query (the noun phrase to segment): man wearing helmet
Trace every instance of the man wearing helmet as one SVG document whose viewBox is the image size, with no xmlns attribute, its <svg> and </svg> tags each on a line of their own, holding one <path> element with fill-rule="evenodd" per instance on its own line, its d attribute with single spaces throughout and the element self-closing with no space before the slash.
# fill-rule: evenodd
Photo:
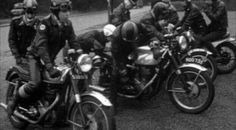
<svg viewBox="0 0 236 130">
<path fill-rule="evenodd" d="M 111 49 L 113 60 L 113 67 L 112 80 L 113 84 L 111 86 L 111 100 L 115 106 L 116 104 L 116 89 L 121 86 L 118 86 L 118 85 L 120 81 L 120 77 L 127 76 L 126 65 L 128 61 L 128 56 L 131 52 L 135 52 L 135 51 L 138 46 L 145 45 L 151 42 L 152 41 L 157 41 L 157 39 L 152 31 L 147 30 L 143 24 L 136 23 L 132 21 L 126 21 L 126 22 L 117 27 L 113 34 Z"/>
<path fill-rule="evenodd" d="M 10 28 L 8 37 L 9 45 L 11 51 L 16 60 L 16 64 L 20 66 L 22 62 L 25 57 L 27 50 L 27 49 L 30 45 L 34 37 L 35 37 L 37 24 L 39 23 L 39 21 L 36 17 L 36 14 L 38 6 L 36 0 L 24 0 L 23 4 L 24 14 L 13 18 L 10 24 Z"/>
<path fill-rule="evenodd" d="M 135 2 L 137 2 L 137 0 L 123 0 L 123 1 L 119 6 L 114 9 L 112 17 L 111 24 L 115 24 L 113 25 L 117 26 L 123 23 L 128 20 L 130 20 L 130 12 L 129 10 L 133 8 L 136 4 Z"/>
<path fill-rule="evenodd" d="M 29 57 L 30 73 L 31 81 L 27 84 L 21 87 L 20 87 L 18 91 L 14 97 L 13 101 L 8 104 L 8 114 L 12 114 L 18 102 L 23 99 L 28 98 L 34 94 L 37 90 L 39 86 L 41 80 L 39 67 L 37 62 L 36 59 L 41 59 L 44 63 L 44 65 L 47 71 L 51 77 L 52 78 L 58 77 L 60 75 L 60 71 L 54 68 L 54 61 L 58 53 L 64 46 L 67 40 L 71 48 L 78 49 L 80 48 L 77 43 L 76 40 L 76 36 L 75 36 L 71 21 L 68 19 L 71 8 L 71 2 L 68 0 L 52 0 L 50 9 L 52 13 L 51 13 L 42 20 L 37 29 L 37 32 L 35 37 L 32 43 L 31 49 L 29 51 Z"/>
<path fill-rule="evenodd" d="M 81 47 L 84 52 L 88 53 L 93 50 L 93 51 L 98 53 L 102 53 L 106 45 L 106 43 L 110 41 L 113 33 L 116 28 L 114 25 L 110 24 L 104 26 L 103 30 L 93 30 L 82 34 L 78 36 L 77 35 L 77 40 Z"/>
</svg>

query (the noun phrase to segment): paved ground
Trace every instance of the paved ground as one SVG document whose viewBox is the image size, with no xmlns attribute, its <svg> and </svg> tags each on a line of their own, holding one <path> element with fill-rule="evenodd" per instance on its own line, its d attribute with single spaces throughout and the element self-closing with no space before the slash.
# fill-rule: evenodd
<svg viewBox="0 0 236 130">
<path fill-rule="evenodd" d="M 236 70 L 230 74 L 218 76 L 214 83 L 216 88 L 216 95 L 212 105 L 209 109 L 201 114 L 195 115 L 185 114 L 176 109 L 170 102 L 167 96 L 164 91 L 155 97 L 152 101 L 142 102 L 135 100 L 120 99 L 120 105 L 118 108 L 117 122 L 117 126 L 118 130 L 187 130 L 191 129 L 196 130 L 235 130 L 236 128 L 236 83 L 235 79 L 236 75 Z M 4 77 L 9 66 L 13 65 L 14 61 L 9 50 L 7 42 L 8 33 L 9 27 L 5 26 L 0 28 L 0 95 L 0 101 L 5 101 L 6 83 Z M 71 17 L 71 19 L 75 28 L 76 34 L 77 34 L 102 26 L 94 26 L 104 24 L 107 20 L 107 15 L 105 11 L 94 13 L 90 13 Z M 13 130 L 3 110 L 0 110 L 0 130 Z M 229 12 L 229 22 L 230 30 L 231 34 L 235 36 L 236 32 L 236 12 Z M 145 7 L 142 9 L 137 9 L 131 11 L 132 19 L 139 19 L 149 7 Z M 42 129 L 30 127 L 29 130 L 36 129 Z M 182 16 L 182 13 L 179 14 Z"/>
</svg>

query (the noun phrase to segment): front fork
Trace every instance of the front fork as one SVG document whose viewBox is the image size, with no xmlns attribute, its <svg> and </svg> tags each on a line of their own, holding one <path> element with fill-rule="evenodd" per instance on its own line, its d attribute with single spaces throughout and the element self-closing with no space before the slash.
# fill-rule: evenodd
<svg viewBox="0 0 236 130">
<path fill-rule="evenodd" d="M 83 87 L 85 83 L 85 81 L 84 80 L 76 79 L 72 79 L 72 85 L 74 92 L 76 104 L 78 104 L 79 110 L 82 120 L 83 127 L 84 126 L 86 126 L 87 122 L 86 123 L 86 119 L 83 113 L 81 102 L 81 98 L 80 93 L 78 87 L 79 86 Z"/>
</svg>

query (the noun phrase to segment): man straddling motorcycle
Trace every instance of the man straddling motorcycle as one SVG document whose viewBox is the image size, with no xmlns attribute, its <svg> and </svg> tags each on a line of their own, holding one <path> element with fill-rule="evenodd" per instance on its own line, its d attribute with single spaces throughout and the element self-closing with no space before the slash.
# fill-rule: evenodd
<svg viewBox="0 0 236 130">
<path fill-rule="evenodd" d="M 22 64 L 24 60 L 26 55 L 27 49 L 31 44 L 31 43 L 35 36 L 36 32 L 37 25 L 39 24 L 39 20 L 40 19 L 36 18 L 37 8 L 38 10 L 38 4 L 36 0 L 24 0 L 23 3 L 24 14 L 16 17 L 13 17 L 11 22 L 10 25 L 9 35 L 8 36 L 9 46 L 13 56 L 14 56 L 16 60 L 16 64 L 21 66 L 24 64 Z"/>
<path fill-rule="evenodd" d="M 111 42 L 112 35 L 114 31 L 116 28 L 115 26 L 111 24 L 108 24 L 104 26 L 102 30 L 95 30 L 89 31 L 85 33 L 81 34 L 78 37 L 77 35 L 77 40 L 80 45 L 83 52 L 88 53 L 92 51 L 101 56 L 107 56 L 104 54 L 104 50 L 106 46 L 106 42 L 107 44 L 110 40 Z"/>
<path fill-rule="evenodd" d="M 211 21 L 210 25 L 207 26 L 202 14 L 201 13 L 200 9 L 197 8 L 196 5 L 192 4 L 191 0 L 185 0 L 185 14 L 182 20 L 177 24 L 176 24 L 174 28 L 177 28 L 179 25 L 182 28 L 180 32 L 186 30 L 190 27 L 196 35 L 198 40 L 199 40 L 200 44 L 206 47 L 212 52 L 214 57 L 216 57 L 216 59 L 220 59 L 219 53 L 216 49 L 211 43 L 213 41 L 217 40 L 226 34 L 227 32 L 228 23 L 227 18 L 227 13 L 224 2 L 220 0 L 212 0 L 212 4 L 211 4 L 204 9 L 204 11 Z"/>
<path fill-rule="evenodd" d="M 68 18 L 71 10 L 71 4 L 70 0 L 51 0 L 51 5 L 50 7 L 51 13 L 42 20 L 38 27 L 36 35 L 32 43 L 31 48 L 29 51 L 29 58 L 30 78 L 30 82 L 23 86 L 19 88 L 18 92 L 17 92 L 12 101 L 8 103 L 7 111 L 10 116 L 12 114 L 17 104 L 23 99 L 29 99 L 29 97 L 33 96 L 39 88 L 39 85 L 41 80 L 40 73 L 39 64 L 37 59 L 41 59 L 44 63 L 44 66 L 51 77 L 52 78 L 58 77 L 60 75 L 60 71 L 54 68 L 54 61 L 58 53 L 64 46 L 67 40 L 71 48 L 78 49 L 80 48 L 78 43 L 77 43 L 75 34 L 71 22 Z"/>
<path fill-rule="evenodd" d="M 205 42 L 205 44 L 211 44 L 212 49 L 211 50 L 213 53 L 217 58 L 217 59 L 221 59 L 220 56 L 219 52 L 215 49 L 211 43 L 212 42 L 218 40 L 224 36 L 227 32 L 228 24 L 228 17 L 226 8 L 225 3 L 221 0 L 211 0 L 211 3 L 209 4 L 206 3 L 207 6 L 206 6 L 203 10 L 207 16 L 211 21 L 210 25 L 208 25 L 206 32 L 206 34 L 202 37 L 199 39 L 203 42 Z"/>
</svg>

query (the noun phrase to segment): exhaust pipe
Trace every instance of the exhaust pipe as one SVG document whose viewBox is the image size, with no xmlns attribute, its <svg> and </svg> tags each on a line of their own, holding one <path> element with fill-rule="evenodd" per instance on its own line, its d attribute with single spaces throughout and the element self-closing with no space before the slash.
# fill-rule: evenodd
<svg viewBox="0 0 236 130">
<path fill-rule="evenodd" d="M 1 106 L 6 112 L 7 108 L 7 105 L 6 104 L 1 102 L 0 104 L 0 108 Z"/>
</svg>

